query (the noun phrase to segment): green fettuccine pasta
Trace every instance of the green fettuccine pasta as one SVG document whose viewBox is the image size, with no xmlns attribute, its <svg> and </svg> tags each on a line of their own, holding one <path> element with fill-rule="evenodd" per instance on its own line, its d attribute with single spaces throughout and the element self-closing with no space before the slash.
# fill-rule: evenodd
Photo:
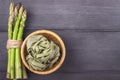
<svg viewBox="0 0 120 80">
<path fill-rule="evenodd" d="M 27 47 L 27 49 L 28 55 L 26 57 L 26 59 L 30 67 L 31 67 L 35 70 L 43 71 L 43 70 L 51 68 L 58 60 L 60 56 L 60 50 L 59 46 L 52 41 L 50 41 L 45 37 L 42 35 L 33 35 L 35 36 L 31 36 L 27 41 L 27 45 L 26 43 Z"/>
</svg>

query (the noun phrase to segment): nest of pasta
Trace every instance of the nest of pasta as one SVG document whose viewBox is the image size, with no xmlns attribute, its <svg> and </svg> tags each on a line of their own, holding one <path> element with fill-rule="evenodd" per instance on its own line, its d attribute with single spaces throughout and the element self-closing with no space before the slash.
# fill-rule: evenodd
<svg viewBox="0 0 120 80">
<path fill-rule="evenodd" d="M 28 55 L 26 56 L 26 60 L 29 66 L 33 69 L 39 71 L 44 71 L 44 70 L 52 68 L 57 62 L 59 60 L 60 54 L 60 49 L 58 45 L 51 40 L 48 40 L 45 36 L 41 35 L 34 35 L 30 37 L 29 38 L 27 41 L 26 46 L 27 44 L 27 49 Z"/>
</svg>

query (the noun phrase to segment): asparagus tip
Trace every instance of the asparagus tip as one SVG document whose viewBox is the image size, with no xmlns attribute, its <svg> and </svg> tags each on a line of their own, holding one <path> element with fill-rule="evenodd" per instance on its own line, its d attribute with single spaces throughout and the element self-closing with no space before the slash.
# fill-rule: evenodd
<svg viewBox="0 0 120 80">
<path fill-rule="evenodd" d="M 16 6 L 19 10 L 19 7 L 20 9 L 21 3 L 17 3 Z"/>
<path fill-rule="evenodd" d="M 27 10 L 25 9 L 23 13 L 23 16 L 25 20 L 27 16 Z"/>
<path fill-rule="evenodd" d="M 12 14 L 12 13 L 14 9 L 14 3 L 12 1 L 10 4 L 10 9 L 9 7 L 10 13 L 8 14 Z"/>
<path fill-rule="evenodd" d="M 19 10 L 19 15 L 22 15 L 24 7 L 22 6 L 24 5 L 22 5 Z"/>
<path fill-rule="evenodd" d="M 15 7 L 15 16 L 17 16 L 19 9 L 21 4 L 19 3 L 17 3 Z"/>
</svg>

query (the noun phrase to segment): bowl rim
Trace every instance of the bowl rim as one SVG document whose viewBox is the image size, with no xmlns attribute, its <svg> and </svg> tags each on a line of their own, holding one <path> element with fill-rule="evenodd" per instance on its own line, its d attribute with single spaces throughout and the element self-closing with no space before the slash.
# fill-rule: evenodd
<svg viewBox="0 0 120 80">
<path fill-rule="evenodd" d="M 36 31 L 35 31 L 29 34 L 24 40 L 21 47 L 21 58 L 23 63 L 27 69 L 34 73 L 43 75 L 48 74 L 50 74 L 54 72 L 61 67 L 65 59 L 66 53 L 66 49 L 63 41 L 60 36 L 56 33 L 50 30 L 38 30 Z M 38 71 L 34 70 L 31 68 L 29 66 L 25 59 L 24 53 L 24 49 L 26 48 L 24 48 L 26 44 L 27 39 L 31 36 L 36 34 L 40 34 L 41 33 L 45 33 L 55 36 L 53 37 L 57 37 L 55 38 L 59 41 L 62 48 L 62 54 L 61 52 L 62 55 L 58 64 L 53 68 L 49 70 L 45 71 Z"/>
</svg>

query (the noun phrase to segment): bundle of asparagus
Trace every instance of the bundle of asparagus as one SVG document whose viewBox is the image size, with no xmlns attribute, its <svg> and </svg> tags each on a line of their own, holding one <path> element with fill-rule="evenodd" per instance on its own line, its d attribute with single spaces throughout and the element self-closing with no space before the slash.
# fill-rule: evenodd
<svg viewBox="0 0 120 80">
<path fill-rule="evenodd" d="M 22 40 L 23 32 L 25 24 L 25 23 L 27 16 L 27 12 L 25 8 L 24 8 L 22 4 L 22 7 L 20 3 L 17 3 L 15 6 L 13 2 L 11 2 L 10 5 L 9 13 L 8 26 L 8 39 L 10 40 L 14 40 L 19 41 L 17 40 L 21 41 Z M 23 79 L 27 78 L 27 74 L 26 73 L 25 68 L 22 63 L 21 61 L 20 52 L 20 47 L 18 48 L 8 48 L 8 64 L 7 71 L 7 75 L 6 77 L 10 79 Z"/>
</svg>

